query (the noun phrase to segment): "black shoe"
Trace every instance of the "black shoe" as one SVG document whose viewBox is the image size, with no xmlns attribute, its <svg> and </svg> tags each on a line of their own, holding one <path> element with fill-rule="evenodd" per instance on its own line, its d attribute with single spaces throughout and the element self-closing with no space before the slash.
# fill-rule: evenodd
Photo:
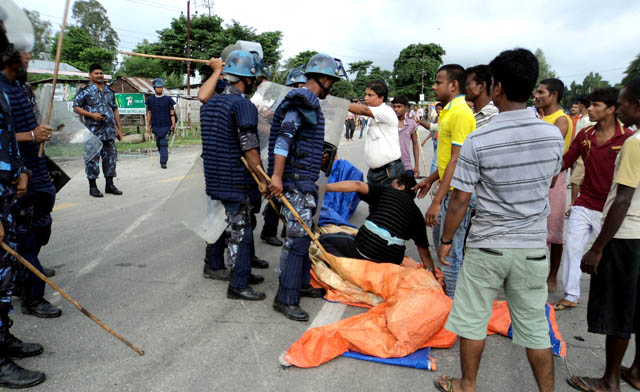
<svg viewBox="0 0 640 392">
<path fill-rule="evenodd" d="M 55 270 L 51 268 L 43 267 L 43 273 L 46 277 L 50 277 L 55 276 L 56 272 Z"/>
<path fill-rule="evenodd" d="M 118 189 L 113 183 L 113 177 L 106 177 L 105 193 L 110 194 L 117 195 L 121 195 L 124 193 Z"/>
<path fill-rule="evenodd" d="M 22 300 L 22 313 L 27 314 L 31 314 L 38 317 L 43 318 L 52 318 L 59 317 L 62 313 L 61 309 L 51 304 L 44 298 L 41 298 L 33 300 Z"/>
<path fill-rule="evenodd" d="M 252 268 L 263 269 L 268 269 L 269 267 L 269 263 L 265 260 L 259 258 L 255 256 L 254 256 L 251 261 L 251 264 Z M 277 237 L 272 237 L 275 238 Z"/>
<path fill-rule="evenodd" d="M 229 271 L 225 268 L 216 270 L 212 269 L 209 264 L 205 264 L 204 266 L 203 273 L 203 277 L 209 279 L 219 280 L 224 281 L 230 281 L 230 275 Z"/>
<path fill-rule="evenodd" d="M 161 163 L 161 168 L 163 169 L 167 169 L 167 164 L 165 163 Z"/>
<path fill-rule="evenodd" d="M 300 295 L 305 297 L 316 298 L 320 298 L 325 296 L 327 291 L 323 288 L 315 288 L 310 285 L 307 286 L 303 286 L 300 291 Z"/>
<path fill-rule="evenodd" d="M 37 385 L 43 382 L 46 378 L 45 372 L 27 370 L 21 367 L 8 358 L 0 358 L 0 386 L 10 388 L 25 388 Z"/>
<path fill-rule="evenodd" d="M 97 187 L 95 179 L 89 179 L 89 194 L 94 197 L 99 197 L 97 198 L 103 197 L 103 195 L 99 190 Z"/>
<path fill-rule="evenodd" d="M 37 343 L 25 343 L 13 335 L 12 334 L 8 334 L 5 341 L 2 345 L 2 351 L 6 356 L 14 358 L 24 358 L 36 356 L 42 353 L 44 349 L 43 346 Z"/>
<path fill-rule="evenodd" d="M 264 293 L 255 291 L 252 287 L 248 287 L 243 289 L 235 289 L 229 286 L 227 293 L 227 299 L 235 299 L 253 301 L 259 301 L 263 300 L 267 297 Z"/>
<path fill-rule="evenodd" d="M 249 280 L 249 284 L 251 285 L 255 285 L 260 284 L 264 282 L 264 277 L 260 275 L 258 275 L 250 274 Z"/>
<path fill-rule="evenodd" d="M 276 300 L 274 300 L 273 305 L 273 309 L 281 313 L 286 317 L 292 320 L 297 321 L 308 321 L 309 317 L 308 313 L 301 309 L 299 305 L 287 305 L 280 303 Z"/>
<path fill-rule="evenodd" d="M 283 227 L 280 235 L 282 239 L 286 238 L 286 227 Z"/>
<path fill-rule="evenodd" d="M 278 237 L 274 235 L 272 236 L 267 236 L 261 233 L 260 238 L 261 240 L 272 246 L 276 246 L 279 247 L 283 245 L 283 242 L 277 238 Z M 265 267 L 263 268 L 269 268 L 267 267 L 269 266 Z M 260 267 L 255 267 L 258 268 L 262 268 Z"/>
</svg>

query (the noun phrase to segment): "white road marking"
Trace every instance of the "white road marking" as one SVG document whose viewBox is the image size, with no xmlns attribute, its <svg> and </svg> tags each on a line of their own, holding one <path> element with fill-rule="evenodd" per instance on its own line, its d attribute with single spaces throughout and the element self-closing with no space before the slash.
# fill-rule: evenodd
<svg viewBox="0 0 640 392">
<path fill-rule="evenodd" d="M 331 324 L 340 320 L 343 314 L 347 307 L 347 305 L 339 303 L 325 302 L 324 304 L 312 322 L 308 329 L 310 329 Z"/>
</svg>

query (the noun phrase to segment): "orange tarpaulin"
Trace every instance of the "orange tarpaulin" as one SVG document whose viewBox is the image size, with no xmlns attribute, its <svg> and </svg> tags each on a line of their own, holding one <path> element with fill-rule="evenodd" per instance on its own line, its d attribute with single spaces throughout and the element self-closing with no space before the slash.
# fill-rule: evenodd
<svg viewBox="0 0 640 392">
<path fill-rule="evenodd" d="M 457 335 L 444 329 L 452 303 L 432 273 L 423 269 L 413 260 L 406 258 L 402 266 L 386 263 L 375 263 L 364 260 L 337 257 L 330 255 L 329 260 L 323 260 L 317 248 L 312 245 L 310 252 L 312 263 L 312 284 L 328 289 L 326 299 L 358 306 L 371 307 L 369 311 L 326 326 L 310 329 L 282 355 L 281 363 L 301 367 L 315 367 L 350 351 L 383 358 L 404 357 L 423 347 L 448 348 L 455 343 Z M 508 336 L 511 322 L 506 301 L 496 301 L 487 332 Z M 552 307 L 549 316 L 552 332 L 561 340 Z"/>
</svg>

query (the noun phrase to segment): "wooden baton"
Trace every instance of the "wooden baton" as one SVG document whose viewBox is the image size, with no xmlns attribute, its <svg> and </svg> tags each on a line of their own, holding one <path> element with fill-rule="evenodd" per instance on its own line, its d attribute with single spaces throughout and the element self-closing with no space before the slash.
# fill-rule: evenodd
<svg viewBox="0 0 640 392">
<path fill-rule="evenodd" d="M 209 60 L 189 58 L 177 57 L 172 56 L 154 55 L 134 52 L 128 51 L 120 51 L 119 53 L 126 55 L 134 56 L 143 57 L 154 59 L 177 61 L 196 62 L 198 63 L 209 64 Z"/>
<path fill-rule="evenodd" d="M 268 200 L 271 206 L 285 226 L 286 228 L 286 224 L 287 224 L 285 219 L 278 210 L 277 206 L 273 200 L 269 198 Z M 250 166 L 244 157 L 241 157 L 241 159 L 244 164 L 258 185 L 260 184 L 260 182 L 255 173 L 251 168 Z"/>
</svg>

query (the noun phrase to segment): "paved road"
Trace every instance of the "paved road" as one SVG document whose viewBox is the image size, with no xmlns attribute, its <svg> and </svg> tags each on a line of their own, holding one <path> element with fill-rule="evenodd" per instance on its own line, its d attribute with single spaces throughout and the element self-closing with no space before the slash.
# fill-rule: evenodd
<svg viewBox="0 0 640 392">
<path fill-rule="evenodd" d="M 120 156 L 117 184 L 124 192 L 122 197 L 89 198 L 86 179 L 77 164 L 67 167 L 75 176 L 59 195 L 54 215 L 54 232 L 51 242 L 42 252 L 43 263 L 56 269 L 55 282 L 115 330 L 146 351 L 142 358 L 100 329 L 58 295 L 47 289 L 47 298 L 64 309 L 62 318 L 45 320 L 15 312 L 13 333 L 25 340 L 43 342 L 46 352 L 39 357 L 19 361 L 23 366 L 45 370 L 49 380 L 33 390 L 50 391 L 360 391 L 433 391 L 432 379 L 437 373 L 340 358 L 314 369 L 280 368 L 278 356 L 310 326 L 322 325 L 357 314 L 363 310 L 313 299 L 302 299 L 302 306 L 312 315 L 309 323 L 291 322 L 270 308 L 277 286 L 277 269 L 280 250 L 257 241 L 257 254 L 271 262 L 271 269 L 264 271 L 266 282 L 259 286 L 268 296 L 265 302 L 253 303 L 225 299 L 226 284 L 201 278 L 204 242 L 168 216 L 162 205 L 200 154 L 196 146 L 175 149 L 171 156 L 168 170 L 161 170 L 157 164 L 152 167 L 148 156 Z M 560 328 L 568 344 L 568 369 L 563 360 L 555 359 L 558 391 L 570 390 L 564 381 L 569 369 L 580 374 L 599 374 L 604 368 L 604 338 L 586 333 L 586 299 L 578 308 L 558 315 Z M 506 337 L 491 336 L 488 340 L 480 372 L 478 391 L 535 391 L 536 387 L 522 348 L 512 345 Z M 433 350 L 440 374 L 458 375 L 458 345 L 448 350 Z M 364 170 L 363 140 L 344 142 L 339 154 Z M 366 206 L 361 206 L 352 222 L 359 225 L 365 218 Z M 433 155 L 430 141 L 424 149 L 428 163 Z M 417 259 L 416 247 L 410 246 L 410 255 Z M 427 201 L 420 201 L 420 207 L 426 212 Z M 576 340 L 573 336 L 582 336 L 586 341 Z M 632 358 L 628 353 L 625 363 L 629 364 Z M 261 218 L 256 233 L 261 229 Z"/>
</svg>

